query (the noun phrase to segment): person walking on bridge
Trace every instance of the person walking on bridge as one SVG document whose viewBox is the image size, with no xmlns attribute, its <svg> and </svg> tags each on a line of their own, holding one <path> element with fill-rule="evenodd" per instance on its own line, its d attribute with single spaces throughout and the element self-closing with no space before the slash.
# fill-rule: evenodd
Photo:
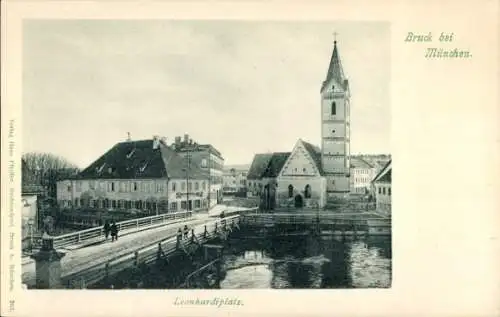
<svg viewBox="0 0 500 317">
<path fill-rule="evenodd" d="M 103 228 L 104 233 L 105 237 L 106 241 L 107 240 L 110 233 L 111 228 L 109 223 L 108 220 L 106 220 Z"/>
<path fill-rule="evenodd" d="M 114 220 L 113 222 L 110 229 L 111 232 L 112 242 L 118 239 L 118 228 Z"/>
<path fill-rule="evenodd" d="M 185 225 L 184 228 L 184 238 L 186 239 L 188 238 L 188 234 L 189 230 L 187 225 Z"/>
</svg>

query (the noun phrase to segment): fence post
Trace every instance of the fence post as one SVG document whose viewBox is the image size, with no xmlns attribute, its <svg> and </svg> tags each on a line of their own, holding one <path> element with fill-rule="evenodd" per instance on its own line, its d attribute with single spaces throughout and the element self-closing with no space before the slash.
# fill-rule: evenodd
<svg viewBox="0 0 500 317">
<path fill-rule="evenodd" d="M 191 229 L 191 243 L 195 242 L 194 241 L 195 235 L 194 229 Z"/>
<path fill-rule="evenodd" d="M 80 243 L 81 240 L 80 231 L 77 236 L 77 243 Z"/>
<path fill-rule="evenodd" d="M 165 214 L 162 214 L 162 223 L 165 222 Z"/>
<path fill-rule="evenodd" d="M 204 228 L 204 232 L 203 235 L 205 239 L 207 236 L 207 227 L 205 223 Z"/>
<path fill-rule="evenodd" d="M 180 241 L 182 237 L 182 236 L 178 234 L 177 236 L 176 247 L 177 250 L 180 249 L 180 245 L 181 241 Z"/>
<path fill-rule="evenodd" d="M 218 229 L 218 223 L 216 222 L 215 224 L 214 233 L 217 233 Z"/>
<path fill-rule="evenodd" d="M 152 226 L 153 222 L 153 217 L 151 217 L 150 219 L 150 223 Z"/>
<path fill-rule="evenodd" d="M 136 227 L 138 230 L 139 226 L 139 221 L 137 218 L 136 223 Z"/>
<path fill-rule="evenodd" d="M 135 266 L 138 266 L 139 264 L 139 255 L 138 251 L 135 251 L 134 256 L 134 262 Z"/>
</svg>

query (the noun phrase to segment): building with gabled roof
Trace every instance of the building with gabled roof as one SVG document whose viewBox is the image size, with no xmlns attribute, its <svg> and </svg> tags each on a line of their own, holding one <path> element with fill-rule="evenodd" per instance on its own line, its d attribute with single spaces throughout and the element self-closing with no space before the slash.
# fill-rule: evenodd
<svg viewBox="0 0 500 317">
<path fill-rule="evenodd" d="M 129 141 L 118 143 L 92 163 L 74 178 L 59 181 L 57 188 L 57 198 L 60 205 L 64 208 L 75 208 L 117 210 L 134 210 L 155 213 L 172 212 L 184 210 L 199 210 L 208 207 L 208 172 L 180 155 L 163 140 L 155 137 L 149 140 Z"/>
<path fill-rule="evenodd" d="M 292 151 L 288 156 L 277 176 L 275 187 L 276 191 L 276 202 L 279 208 L 290 207 L 295 207 L 300 208 L 304 207 L 315 208 L 321 208 L 325 206 L 327 197 L 326 194 L 326 178 L 321 163 L 321 150 L 316 146 L 301 139 L 299 139 L 296 143 Z"/>
<path fill-rule="evenodd" d="M 392 187 L 392 159 L 386 163 L 386 164 L 373 179 L 373 184 L 375 192 L 376 206 L 376 211 L 381 214 L 388 216 L 392 215 L 391 214 L 392 200 L 392 195 L 391 191 Z"/>
</svg>

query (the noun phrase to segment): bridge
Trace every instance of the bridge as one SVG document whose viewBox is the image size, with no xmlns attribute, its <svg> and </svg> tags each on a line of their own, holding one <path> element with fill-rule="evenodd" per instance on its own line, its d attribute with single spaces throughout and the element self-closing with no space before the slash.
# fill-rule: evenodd
<svg viewBox="0 0 500 317">
<path fill-rule="evenodd" d="M 197 234 L 204 231 L 206 225 L 209 230 L 221 225 L 221 219 L 212 217 L 208 214 L 194 214 L 190 212 L 181 212 L 129 220 L 117 223 L 119 229 L 119 237 L 117 241 L 111 243 L 111 239 L 105 240 L 102 226 L 59 236 L 52 237 L 54 248 L 66 254 L 61 260 L 61 275 L 63 280 L 70 284 L 74 283 L 74 279 L 82 280 L 82 276 L 91 282 L 96 278 L 88 278 L 89 271 L 94 271 L 98 268 L 106 266 L 114 271 L 121 268 L 120 261 L 129 259 L 136 255 L 142 256 L 150 251 L 151 247 L 158 248 L 159 243 L 163 246 L 163 250 L 168 250 L 167 245 L 171 245 L 172 239 L 176 239 L 178 230 L 186 225 Z M 29 288 L 36 286 L 36 269 L 35 260 L 28 258 L 22 258 L 22 282 Z M 255 208 L 246 208 L 226 207 L 225 211 L 241 213 L 255 211 Z M 233 216 L 224 220 L 238 218 Z"/>
<path fill-rule="evenodd" d="M 53 243 L 56 248 L 67 252 L 60 262 L 60 288 L 84 288 L 109 278 L 118 273 L 130 268 L 135 268 L 155 262 L 167 260 L 175 254 L 193 255 L 203 245 L 216 238 L 225 240 L 231 231 L 244 227 L 252 232 L 255 227 L 266 229 L 300 226 L 307 228 L 314 228 L 318 233 L 349 235 L 390 234 L 390 219 L 384 219 L 374 214 L 364 213 L 341 214 L 328 212 L 277 213 L 271 214 L 259 213 L 256 208 L 232 208 L 233 214 L 224 218 L 211 217 L 207 214 L 193 214 L 189 212 L 149 217 L 119 223 L 123 231 L 117 242 L 103 240 L 101 228 L 94 228 L 54 238 Z M 36 286 L 36 269 L 34 261 L 23 264 L 23 283 L 32 288 Z M 185 225 L 189 227 L 188 237 L 178 236 L 178 230 Z M 206 269 L 201 267 L 194 275 L 198 274 Z M 216 261 L 206 266 L 212 269 Z M 183 284 L 189 287 L 189 279 Z"/>
</svg>

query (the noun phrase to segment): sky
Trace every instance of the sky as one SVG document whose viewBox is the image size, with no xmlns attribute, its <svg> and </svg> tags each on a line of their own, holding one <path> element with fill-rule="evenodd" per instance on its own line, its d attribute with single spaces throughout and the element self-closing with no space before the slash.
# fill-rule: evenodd
<svg viewBox="0 0 500 317">
<path fill-rule="evenodd" d="M 332 51 L 335 31 L 341 61 L 351 89 L 351 153 L 390 153 L 391 123 L 390 86 L 390 24 L 383 22 L 332 22 L 176 20 L 25 20 L 23 28 L 23 152 L 49 152 L 63 157 L 83 168 L 90 164 L 115 144 L 126 140 L 128 131 L 133 140 L 151 139 L 155 135 L 164 136 L 170 144 L 175 137 L 188 133 L 197 143 L 210 143 L 222 153 L 226 164 L 250 164 L 255 153 L 275 151 L 291 151 L 298 138 L 320 145 L 321 135 L 320 108 L 320 86 L 325 77 Z"/>
</svg>

